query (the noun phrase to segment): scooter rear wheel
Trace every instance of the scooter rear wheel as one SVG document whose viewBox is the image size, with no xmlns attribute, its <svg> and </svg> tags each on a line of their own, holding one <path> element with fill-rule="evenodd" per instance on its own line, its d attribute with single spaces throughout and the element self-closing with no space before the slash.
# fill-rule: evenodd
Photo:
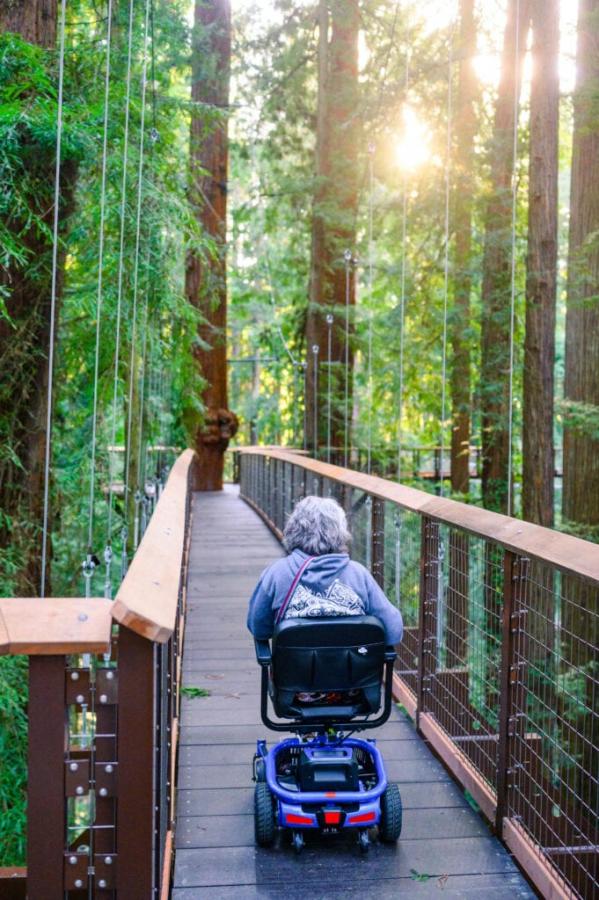
<svg viewBox="0 0 599 900">
<path fill-rule="evenodd" d="M 272 846 L 275 836 L 275 817 L 272 796 L 267 784 L 263 782 L 258 782 L 255 787 L 254 804 L 255 830 L 255 838 L 256 842 L 259 846 L 266 847 Z"/>
<path fill-rule="evenodd" d="M 399 839 L 402 828 L 402 804 L 401 797 L 398 786 L 394 783 L 390 783 L 381 797 L 381 818 L 379 826 L 379 835 L 382 842 L 387 843 L 394 843 Z"/>
</svg>

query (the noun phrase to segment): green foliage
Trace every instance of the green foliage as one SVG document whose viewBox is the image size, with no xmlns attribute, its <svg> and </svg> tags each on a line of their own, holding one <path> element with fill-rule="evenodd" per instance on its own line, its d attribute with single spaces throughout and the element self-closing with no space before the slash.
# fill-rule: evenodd
<svg viewBox="0 0 599 900">
<path fill-rule="evenodd" d="M 180 689 L 182 695 L 187 697 L 191 699 L 204 698 L 210 696 L 210 691 L 204 688 L 195 686 L 182 686 Z"/>
<path fill-rule="evenodd" d="M 24 865 L 26 841 L 26 817 L 27 725 L 26 707 L 27 697 L 27 658 L 0 656 L 0 864 L 4 866 Z"/>
</svg>

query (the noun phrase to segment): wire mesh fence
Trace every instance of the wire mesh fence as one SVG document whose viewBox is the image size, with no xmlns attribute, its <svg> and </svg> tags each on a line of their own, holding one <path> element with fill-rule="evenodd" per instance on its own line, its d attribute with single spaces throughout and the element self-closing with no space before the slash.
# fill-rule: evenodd
<svg viewBox="0 0 599 900">
<path fill-rule="evenodd" d="M 419 726 L 456 776 L 462 780 L 544 893 L 589 900 L 599 895 L 599 547 L 530 525 L 526 539 L 535 552 L 521 550 L 508 527 L 514 521 L 465 506 L 434 498 L 434 513 L 430 511 L 430 495 L 287 453 L 243 453 L 239 465 L 241 492 L 280 534 L 296 501 L 309 493 L 336 498 L 346 511 L 352 533 L 352 557 L 370 568 L 391 601 L 401 608 L 405 629 L 395 669 L 402 698 L 408 698 Z"/>
</svg>

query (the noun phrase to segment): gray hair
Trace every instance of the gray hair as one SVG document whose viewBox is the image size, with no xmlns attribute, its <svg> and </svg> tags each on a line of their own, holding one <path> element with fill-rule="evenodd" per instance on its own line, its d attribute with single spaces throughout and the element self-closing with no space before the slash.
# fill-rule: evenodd
<svg viewBox="0 0 599 900">
<path fill-rule="evenodd" d="M 299 549 L 310 555 L 316 556 L 331 553 L 340 553 L 347 552 L 351 538 L 344 510 L 335 500 L 309 495 L 297 503 L 286 524 L 283 535 L 283 545 L 289 553 L 295 549 Z"/>
</svg>

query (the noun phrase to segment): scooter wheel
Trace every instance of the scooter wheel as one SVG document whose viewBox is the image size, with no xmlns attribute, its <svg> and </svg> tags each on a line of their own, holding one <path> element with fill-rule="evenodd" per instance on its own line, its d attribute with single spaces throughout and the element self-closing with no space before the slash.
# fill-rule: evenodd
<svg viewBox="0 0 599 900">
<path fill-rule="evenodd" d="M 390 783 L 381 797 L 381 817 L 379 827 L 379 836 L 382 842 L 387 843 L 394 843 L 399 839 L 402 828 L 402 804 L 401 797 L 398 786 L 394 783 Z"/>
<path fill-rule="evenodd" d="M 259 757 L 255 759 L 254 766 L 255 777 L 254 778 L 255 782 L 261 783 L 262 782 L 266 782 L 266 770 L 265 763 L 263 758 Z"/>
<path fill-rule="evenodd" d="M 255 839 L 257 844 L 262 847 L 267 847 L 272 846 L 275 836 L 275 819 L 272 796 L 267 784 L 263 782 L 258 782 L 255 787 L 254 804 L 255 830 Z"/>
</svg>

